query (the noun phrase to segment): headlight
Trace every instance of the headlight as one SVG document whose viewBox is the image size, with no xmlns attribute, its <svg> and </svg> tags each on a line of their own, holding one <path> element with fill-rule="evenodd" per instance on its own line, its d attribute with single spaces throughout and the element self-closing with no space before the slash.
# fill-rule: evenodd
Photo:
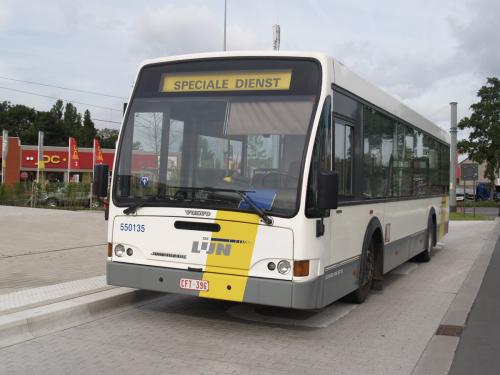
<svg viewBox="0 0 500 375">
<path fill-rule="evenodd" d="M 291 269 L 291 267 L 290 262 L 286 260 L 283 260 L 278 263 L 277 268 L 279 273 L 284 275 L 289 273 Z"/>
<path fill-rule="evenodd" d="M 122 257 L 124 255 L 125 251 L 125 249 L 123 245 L 119 244 L 115 246 L 114 251 L 115 255 L 119 257 Z"/>
</svg>

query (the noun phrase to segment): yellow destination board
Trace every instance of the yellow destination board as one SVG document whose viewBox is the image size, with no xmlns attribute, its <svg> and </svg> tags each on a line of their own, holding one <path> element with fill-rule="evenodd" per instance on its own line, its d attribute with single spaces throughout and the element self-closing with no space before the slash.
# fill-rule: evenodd
<svg viewBox="0 0 500 375">
<path fill-rule="evenodd" d="M 223 91 L 250 91 L 273 90 L 289 90 L 291 79 L 291 70 L 280 70 L 278 71 L 263 71 L 241 72 L 225 72 L 203 73 L 193 73 L 167 74 L 163 75 L 161 87 L 161 92 L 200 92 Z"/>
</svg>

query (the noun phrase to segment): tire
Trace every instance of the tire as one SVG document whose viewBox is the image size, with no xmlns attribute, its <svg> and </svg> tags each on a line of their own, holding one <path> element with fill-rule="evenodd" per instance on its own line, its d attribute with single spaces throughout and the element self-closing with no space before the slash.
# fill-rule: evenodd
<svg viewBox="0 0 500 375">
<path fill-rule="evenodd" d="M 368 296 L 372 287 L 374 274 L 375 270 L 375 247 L 374 238 L 372 238 L 364 251 L 365 261 L 363 267 L 365 269 L 360 269 L 360 280 L 364 279 L 366 274 L 366 279 L 362 286 L 361 284 L 358 289 L 346 296 L 346 300 L 351 303 L 360 304 L 364 302 Z"/>
<path fill-rule="evenodd" d="M 428 221 L 428 227 L 426 233 L 426 246 L 425 250 L 418 254 L 415 258 L 416 261 L 421 262 L 429 262 L 431 259 L 431 253 L 433 246 L 435 242 L 436 234 L 436 228 L 432 219 L 432 217 L 430 217 Z"/>
<path fill-rule="evenodd" d="M 54 208 L 58 206 L 58 202 L 57 199 L 53 198 L 49 198 L 48 200 L 47 198 L 46 204 L 49 208 L 50 207 Z"/>
</svg>

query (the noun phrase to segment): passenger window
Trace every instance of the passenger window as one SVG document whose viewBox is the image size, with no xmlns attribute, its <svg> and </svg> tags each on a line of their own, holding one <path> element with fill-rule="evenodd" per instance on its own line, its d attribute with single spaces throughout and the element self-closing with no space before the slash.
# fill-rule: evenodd
<svg viewBox="0 0 500 375">
<path fill-rule="evenodd" d="M 364 182 L 363 193 L 366 198 L 383 198 L 391 195 L 389 178 L 393 162 L 392 154 L 393 150 L 394 122 L 388 117 L 383 115 L 368 107 L 364 107 Z"/>
<path fill-rule="evenodd" d="M 354 131 L 352 126 L 344 123 L 336 119 L 335 122 L 335 168 L 339 176 L 339 195 L 347 197 L 352 195 L 352 187 L 353 165 L 352 157 L 353 153 L 353 137 Z"/>
</svg>

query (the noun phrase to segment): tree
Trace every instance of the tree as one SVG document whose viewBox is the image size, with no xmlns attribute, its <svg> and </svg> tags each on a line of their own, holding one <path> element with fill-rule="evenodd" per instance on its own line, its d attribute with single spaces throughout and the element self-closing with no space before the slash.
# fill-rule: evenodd
<svg viewBox="0 0 500 375">
<path fill-rule="evenodd" d="M 70 137 L 80 138 L 81 128 L 81 115 L 77 112 L 77 108 L 71 103 L 67 103 L 64 109 L 63 124 L 66 137 Z"/>
<path fill-rule="evenodd" d="M 10 136 L 16 136 L 22 139 L 31 139 L 34 133 L 33 128 L 35 120 L 37 116 L 37 112 L 32 108 L 27 107 L 23 105 L 12 105 L 8 102 L 4 102 L 0 104 L 0 128 L 8 130 Z"/>
<path fill-rule="evenodd" d="M 28 144 L 32 144 L 36 145 L 37 143 L 36 135 L 39 130 L 43 131 L 45 135 L 44 138 L 44 144 L 48 146 L 61 146 L 63 147 L 68 145 L 68 139 L 62 125 L 62 120 L 56 118 L 57 114 L 51 111 L 47 112 L 39 112 L 36 119 L 34 129 L 35 130 L 33 138 Z"/>
<path fill-rule="evenodd" d="M 269 161 L 269 157 L 267 153 L 265 145 L 263 136 L 252 136 L 248 138 L 248 159 L 251 165 L 256 168 L 268 168 L 272 165 L 268 165 Z"/>
<path fill-rule="evenodd" d="M 63 118 L 63 113 L 64 105 L 63 101 L 59 99 L 56 102 L 53 106 L 50 111 L 56 120 L 61 121 Z"/>
<path fill-rule="evenodd" d="M 81 147 L 92 147 L 94 139 L 98 133 L 92 120 L 90 111 L 86 110 L 84 114 L 82 123 L 82 117 L 75 106 L 71 103 L 64 104 L 63 100 L 57 100 L 49 111 L 38 111 L 32 108 L 22 105 L 13 105 L 6 101 L 0 102 L 0 129 L 4 129 L 8 130 L 10 136 L 16 136 L 20 138 L 22 144 L 32 145 L 36 145 L 38 140 L 38 130 L 44 131 L 45 135 L 44 142 L 46 146 L 62 146 L 64 147 L 68 145 L 68 137 L 75 137 Z M 118 131 L 110 129 L 103 129 L 100 136 L 102 147 L 110 148 L 114 148 L 116 140 L 118 136 Z"/>
<path fill-rule="evenodd" d="M 114 149 L 118 138 L 119 132 L 118 130 L 114 129 L 105 128 L 103 129 L 97 130 L 97 137 L 99 140 L 102 148 L 105 148 Z"/>
<path fill-rule="evenodd" d="M 44 144 L 52 146 L 66 146 L 68 143 L 68 135 L 63 122 L 64 105 L 62 100 L 57 100 L 49 112 L 39 111 L 35 123 L 35 133 L 40 130 L 45 132 Z M 30 144 L 37 144 L 37 140 L 35 137 Z"/>
<path fill-rule="evenodd" d="M 89 110 L 84 111 L 83 126 L 81 129 L 79 141 L 83 147 L 93 147 L 93 139 L 96 137 L 97 133 L 93 122 Z"/>
<path fill-rule="evenodd" d="M 460 141 L 457 146 L 462 153 L 468 153 L 470 159 L 480 163 L 486 162 L 486 167 L 484 175 L 491 182 L 493 194 L 495 183 L 495 172 L 499 170 L 500 166 L 500 79 L 493 77 L 489 77 L 485 85 L 480 88 L 477 95 L 481 101 L 471 105 L 472 115 L 461 120 L 458 125 L 458 129 L 471 129 L 468 139 Z"/>
</svg>

